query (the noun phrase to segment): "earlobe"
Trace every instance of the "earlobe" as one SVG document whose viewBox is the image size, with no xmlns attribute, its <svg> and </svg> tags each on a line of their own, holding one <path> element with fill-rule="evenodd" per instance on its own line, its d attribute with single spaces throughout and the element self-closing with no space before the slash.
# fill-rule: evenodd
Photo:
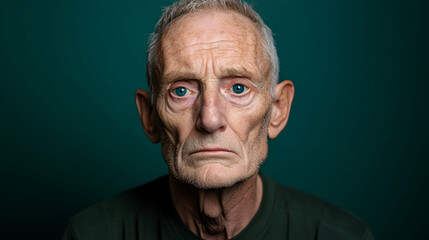
<svg viewBox="0 0 429 240">
<path fill-rule="evenodd" d="M 160 140 L 160 133 L 154 119 L 154 112 L 153 108 L 151 104 L 149 92 L 141 89 L 137 90 L 135 95 L 136 99 L 136 103 L 141 121 L 143 128 L 144 131 L 150 140 L 154 143 L 158 143 Z"/>
<path fill-rule="evenodd" d="M 279 133 L 283 130 L 287 123 L 294 94 L 294 86 L 292 82 L 288 80 L 286 80 L 276 85 L 275 89 L 275 93 L 272 106 L 270 122 L 268 128 L 268 137 L 272 139 L 278 136 Z"/>
</svg>

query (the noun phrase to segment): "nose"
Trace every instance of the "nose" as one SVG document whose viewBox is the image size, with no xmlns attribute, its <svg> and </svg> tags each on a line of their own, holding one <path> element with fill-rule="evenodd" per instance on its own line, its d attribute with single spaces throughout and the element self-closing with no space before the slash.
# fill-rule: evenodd
<svg viewBox="0 0 429 240">
<path fill-rule="evenodd" d="M 197 121 L 197 128 L 202 131 L 208 132 L 209 133 L 213 133 L 217 131 L 225 128 L 226 124 L 223 113 L 223 107 L 221 101 L 220 103 L 219 95 L 217 91 L 213 89 L 206 89 L 203 93 Z"/>
</svg>

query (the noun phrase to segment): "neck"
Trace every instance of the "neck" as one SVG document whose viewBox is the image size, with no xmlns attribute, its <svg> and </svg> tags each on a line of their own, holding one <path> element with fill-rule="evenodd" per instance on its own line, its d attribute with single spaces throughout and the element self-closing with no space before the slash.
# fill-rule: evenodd
<svg viewBox="0 0 429 240">
<path fill-rule="evenodd" d="M 217 189 L 199 189 L 187 184 L 182 183 L 170 175 L 170 181 L 172 200 L 177 212 L 182 220 L 194 234 L 206 239 L 228 239 L 233 237 L 242 231 L 248 224 L 257 212 L 262 199 L 262 181 L 259 175 L 255 174 L 254 176 L 229 188 Z"/>
</svg>

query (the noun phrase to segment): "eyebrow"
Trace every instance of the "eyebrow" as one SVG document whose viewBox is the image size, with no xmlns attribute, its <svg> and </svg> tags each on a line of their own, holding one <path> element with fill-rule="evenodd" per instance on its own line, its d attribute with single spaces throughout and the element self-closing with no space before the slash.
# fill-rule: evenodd
<svg viewBox="0 0 429 240">
<path fill-rule="evenodd" d="M 264 84 L 263 78 L 262 75 L 255 75 L 255 73 L 242 66 L 238 67 L 228 67 L 222 70 L 223 74 L 222 78 L 233 77 L 242 77 L 248 79 L 255 87 L 262 88 Z"/>
<path fill-rule="evenodd" d="M 261 83 L 258 80 L 262 77 L 260 76 L 256 76 L 253 72 L 242 66 L 238 67 L 230 66 L 220 70 L 221 73 L 220 78 L 221 79 L 232 77 L 242 77 L 247 79 L 255 83 L 256 84 L 262 84 L 263 80 Z M 194 80 L 201 79 L 201 75 L 191 72 L 172 72 L 165 74 L 162 78 L 164 83 L 169 83 L 181 80 Z"/>
<path fill-rule="evenodd" d="M 249 79 L 253 79 L 254 78 L 253 73 L 244 67 L 238 67 L 240 68 L 232 67 L 228 67 L 222 70 L 223 74 L 223 75 L 227 75 L 225 77 L 235 76 L 238 77 L 244 77 Z"/>
<path fill-rule="evenodd" d="M 194 73 L 190 72 L 173 72 L 171 73 L 165 74 L 162 78 L 164 83 L 165 82 L 167 83 L 174 82 L 180 80 L 186 80 L 195 79 L 199 79 L 198 75 Z"/>
</svg>

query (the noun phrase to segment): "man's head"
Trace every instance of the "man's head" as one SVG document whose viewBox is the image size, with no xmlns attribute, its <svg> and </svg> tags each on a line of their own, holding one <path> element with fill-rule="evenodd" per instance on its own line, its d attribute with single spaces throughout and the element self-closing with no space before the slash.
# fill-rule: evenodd
<svg viewBox="0 0 429 240">
<path fill-rule="evenodd" d="M 161 141 L 164 158 L 168 165 L 170 173 L 180 181 L 191 184 L 199 188 L 216 188 L 227 187 L 253 176 L 267 156 L 267 136 L 275 138 L 286 125 L 294 90 L 291 81 L 285 81 L 277 85 L 278 63 L 270 31 L 255 12 L 247 5 L 237 1 L 215 0 L 182 1 L 166 9 L 150 42 L 148 54 L 148 79 L 151 90 L 150 94 L 142 90 L 136 91 L 137 103 L 145 132 L 153 142 Z"/>
</svg>

